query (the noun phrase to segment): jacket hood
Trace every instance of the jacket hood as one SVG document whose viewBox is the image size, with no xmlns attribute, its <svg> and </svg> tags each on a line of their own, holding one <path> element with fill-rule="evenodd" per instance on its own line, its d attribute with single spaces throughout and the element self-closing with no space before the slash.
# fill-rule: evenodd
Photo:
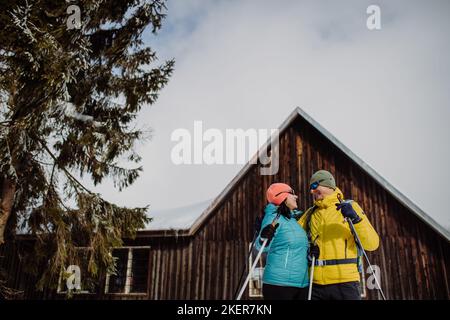
<svg viewBox="0 0 450 320">
<path fill-rule="evenodd" d="M 267 214 L 275 214 L 278 208 L 278 206 L 277 206 L 272 203 L 268 203 L 265 208 L 264 211 Z"/>
</svg>

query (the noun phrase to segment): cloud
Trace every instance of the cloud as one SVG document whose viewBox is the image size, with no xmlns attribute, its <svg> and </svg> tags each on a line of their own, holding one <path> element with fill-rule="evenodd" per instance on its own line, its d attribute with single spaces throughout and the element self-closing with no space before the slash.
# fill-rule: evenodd
<svg viewBox="0 0 450 320">
<path fill-rule="evenodd" d="M 171 132 L 179 127 L 192 130 L 194 120 L 203 120 L 205 128 L 260 128 L 264 129 L 277 128 L 296 106 L 300 106 L 317 121 L 421 208 L 443 225 L 450 224 L 450 218 L 442 209 L 442 200 L 446 198 L 446 182 L 450 180 L 450 125 L 450 84 L 449 39 L 450 21 L 447 16 L 450 5 L 448 1 L 376 1 L 381 8 L 382 30 L 370 31 L 366 28 L 366 8 L 372 1 L 279 1 L 171 1 L 167 19 L 159 36 L 154 37 L 146 33 L 145 38 L 158 52 L 162 60 L 174 57 L 176 61 L 175 73 L 155 105 L 143 111 L 139 121 L 154 128 L 155 138 L 139 149 L 143 157 L 144 173 L 133 186 L 121 193 L 116 192 L 107 184 L 98 188 L 106 197 L 130 206 L 150 204 L 154 210 L 191 204 L 216 196 L 234 176 L 242 166 L 174 166 L 170 160 L 170 152 L 175 143 L 169 140 Z"/>
</svg>

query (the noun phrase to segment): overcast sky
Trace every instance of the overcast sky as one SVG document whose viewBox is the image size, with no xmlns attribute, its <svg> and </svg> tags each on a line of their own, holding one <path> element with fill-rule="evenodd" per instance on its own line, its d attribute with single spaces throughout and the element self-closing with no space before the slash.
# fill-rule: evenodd
<svg viewBox="0 0 450 320">
<path fill-rule="evenodd" d="M 96 189 L 107 199 L 119 204 L 130 206 L 150 205 L 150 214 L 170 208 L 193 204 L 217 196 L 243 165 L 173 165 L 169 155 L 176 143 L 170 140 L 172 131 L 181 127 L 193 131 L 194 120 L 202 120 L 204 129 L 250 128 L 265 129 L 277 128 L 298 105 L 405 195 L 446 228 L 450 227 L 450 215 L 446 203 L 450 179 L 450 125 L 450 35 L 450 1 L 213 1 L 173 0 L 168 2 L 168 15 L 161 31 L 156 37 L 149 32 L 144 34 L 145 42 L 157 51 L 161 60 L 176 58 L 175 71 L 167 87 L 163 90 L 157 103 L 141 112 L 140 123 L 154 129 L 153 139 L 138 147 L 143 157 L 144 172 L 134 185 L 120 193 L 107 183 Z M 369 31 L 366 26 L 367 8 L 371 3 L 381 7 L 381 30 Z"/>
</svg>

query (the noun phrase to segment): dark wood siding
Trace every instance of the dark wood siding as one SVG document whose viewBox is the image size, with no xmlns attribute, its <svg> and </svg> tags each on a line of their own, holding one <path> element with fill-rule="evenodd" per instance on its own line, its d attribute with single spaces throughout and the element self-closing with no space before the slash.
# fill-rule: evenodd
<svg viewBox="0 0 450 320">
<path fill-rule="evenodd" d="M 313 204 L 309 191 L 309 178 L 315 170 L 324 169 L 329 170 L 335 176 L 337 184 L 347 199 L 353 199 L 359 203 L 380 235 L 381 241 L 379 249 L 368 254 L 372 263 L 380 266 L 382 286 L 388 299 L 450 299 L 449 281 L 450 243 L 397 200 L 348 157 L 304 119 L 298 117 L 280 136 L 280 155 L 279 172 L 272 176 L 260 176 L 260 165 L 255 165 L 237 182 L 224 199 L 208 217 L 193 236 L 167 237 L 141 236 L 127 244 L 150 245 L 148 293 L 138 298 L 149 299 L 232 299 L 247 256 L 247 248 L 253 237 L 255 218 L 262 213 L 265 202 L 265 191 L 272 182 L 287 182 L 299 193 L 300 208 L 306 208 Z M 24 286 L 31 291 L 31 285 L 21 272 L 11 272 L 10 283 L 17 287 Z M 2 264 L 13 270 L 20 270 L 19 262 L 3 247 Z M 137 298 L 128 296 L 98 294 L 96 298 L 110 299 Z M 378 299 L 376 290 L 367 290 L 368 299 Z"/>
</svg>

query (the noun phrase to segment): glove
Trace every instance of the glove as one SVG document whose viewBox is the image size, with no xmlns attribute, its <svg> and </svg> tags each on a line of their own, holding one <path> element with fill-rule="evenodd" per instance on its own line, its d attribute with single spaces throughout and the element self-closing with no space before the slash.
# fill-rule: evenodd
<svg viewBox="0 0 450 320">
<path fill-rule="evenodd" d="M 318 245 L 310 244 L 309 249 L 308 255 L 310 258 L 311 260 L 313 256 L 314 256 L 316 260 L 319 258 L 320 254 L 320 250 Z"/>
<path fill-rule="evenodd" d="M 338 211 L 340 210 L 342 214 L 345 218 L 349 218 L 352 222 L 354 225 L 362 220 L 361 218 L 356 212 L 353 208 L 350 201 L 343 201 L 345 202 L 337 203 L 336 204 L 336 208 Z"/>
<path fill-rule="evenodd" d="M 268 240 L 267 244 L 269 244 L 274 236 L 275 233 L 277 228 L 279 227 L 279 226 L 278 222 L 275 226 L 272 226 L 272 224 L 270 224 L 263 228 L 261 232 L 261 238 L 266 239 Z"/>
</svg>

